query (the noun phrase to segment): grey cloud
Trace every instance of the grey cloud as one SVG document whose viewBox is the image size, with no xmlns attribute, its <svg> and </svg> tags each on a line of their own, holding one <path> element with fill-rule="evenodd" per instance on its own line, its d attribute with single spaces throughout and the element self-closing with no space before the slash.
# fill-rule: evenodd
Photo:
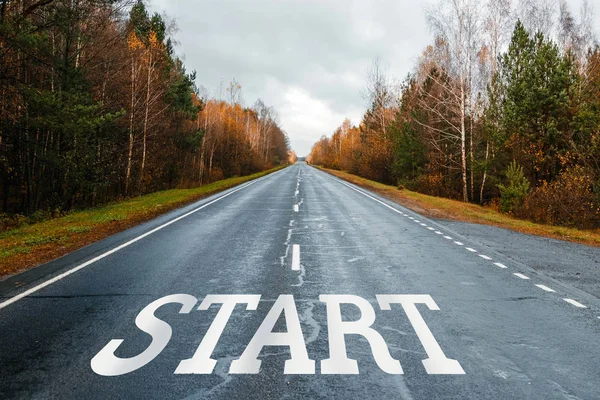
<svg viewBox="0 0 600 400">
<path fill-rule="evenodd" d="M 431 39 L 424 22 L 423 2 L 413 1 L 383 0 L 378 1 L 264 0 L 257 1 L 237 0 L 186 1 L 182 0 L 149 0 L 152 9 L 166 14 L 177 21 L 179 29 L 175 37 L 180 44 L 177 48 L 178 53 L 185 55 L 186 66 L 198 72 L 197 83 L 216 91 L 221 81 L 226 83 L 234 77 L 242 84 L 246 104 L 251 104 L 259 97 L 279 111 L 282 124 L 289 135 L 293 146 L 300 155 L 308 154 L 312 142 L 324 134 L 330 134 L 346 116 L 358 119 L 366 106 L 361 91 L 369 65 L 378 54 L 392 68 L 389 73 L 400 78 L 409 72 L 417 55 Z M 317 101 L 320 107 L 310 107 L 306 96 Z M 291 104 L 300 98 L 303 104 Z"/>
<path fill-rule="evenodd" d="M 413 67 L 420 53 L 432 41 L 425 22 L 424 1 L 376 0 L 347 1 L 343 0 L 236 0 L 149 0 L 152 9 L 166 14 L 175 19 L 180 29 L 175 38 L 180 44 L 177 48 L 178 53 L 184 54 L 188 69 L 198 71 L 197 83 L 210 88 L 215 92 L 221 81 L 227 82 L 235 77 L 242 85 L 246 104 L 251 104 L 259 97 L 277 109 L 294 148 L 301 155 L 307 154 L 311 143 L 322 135 L 331 133 L 346 116 L 358 119 L 366 106 L 361 94 L 368 68 L 373 59 L 378 55 L 389 67 L 389 74 L 401 80 Z M 319 108 L 308 105 L 306 95 L 318 102 Z M 579 7 L 580 1 L 571 0 L 571 8 L 576 11 Z M 289 104 L 297 99 L 301 99 L 303 104 Z M 600 0 L 594 0 L 596 7 L 600 7 Z"/>
</svg>

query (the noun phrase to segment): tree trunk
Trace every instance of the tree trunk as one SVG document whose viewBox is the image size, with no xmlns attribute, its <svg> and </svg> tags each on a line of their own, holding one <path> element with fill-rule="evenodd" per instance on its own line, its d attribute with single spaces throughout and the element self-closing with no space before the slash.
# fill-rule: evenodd
<svg viewBox="0 0 600 400">
<path fill-rule="evenodd" d="M 462 65 L 461 67 L 461 76 L 460 93 L 461 91 L 460 107 L 461 139 L 461 169 L 463 185 L 463 201 L 468 202 L 468 191 L 467 174 L 466 139 L 465 114 L 465 91 L 463 78 L 462 73 Z"/>
<path fill-rule="evenodd" d="M 0 23 L 3 23 L 5 18 L 6 11 L 6 7 L 7 3 L 8 0 L 3 0 L 0 12 Z"/>
<path fill-rule="evenodd" d="M 465 96 L 466 98 L 465 89 L 465 80 L 463 48 L 463 24 L 461 16 L 459 15 L 459 58 L 460 82 L 460 108 L 461 140 L 461 168 L 463 184 L 463 201 L 468 202 L 467 166 L 466 155 L 466 128 L 465 123 L 466 111 Z"/>
<path fill-rule="evenodd" d="M 208 178 L 209 182 L 211 182 L 212 176 L 212 170 L 213 158 L 215 150 L 216 144 L 214 141 L 213 144 L 211 148 L 211 153 L 209 159 L 209 165 Z"/>
<path fill-rule="evenodd" d="M 470 123 L 470 134 L 469 132 L 470 138 L 469 148 L 470 168 L 470 198 L 474 201 L 475 197 L 474 188 L 474 154 L 473 131 L 473 117 L 471 114 Z"/>
<path fill-rule="evenodd" d="M 126 174 L 125 193 L 126 195 L 129 194 L 129 190 L 131 174 L 132 162 L 133 149 L 134 137 L 134 119 L 135 97 L 135 62 L 132 56 L 131 77 L 131 105 L 129 127 L 129 136 L 128 157 Z"/>
<path fill-rule="evenodd" d="M 143 144 L 142 159 L 140 175 L 140 181 L 143 186 L 146 157 L 147 151 L 147 138 L 148 124 L 150 103 L 151 85 L 152 61 L 152 50 L 150 47 L 149 52 L 148 70 L 147 79 L 146 98 L 145 111 L 144 123 L 143 132 Z"/>
<path fill-rule="evenodd" d="M 205 166 L 205 140 L 203 139 L 201 147 L 201 151 L 199 165 L 199 183 L 201 187 L 203 184 L 203 178 Z"/>
<path fill-rule="evenodd" d="M 486 144 L 485 162 L 484 169 L 481 186 L 480 189 L 480 196 L 479 200 L 480 204 L 483 204 L 483 196 L 487 175 L 487 164 L 489 157 L 489 140 Z"/>
</svg>

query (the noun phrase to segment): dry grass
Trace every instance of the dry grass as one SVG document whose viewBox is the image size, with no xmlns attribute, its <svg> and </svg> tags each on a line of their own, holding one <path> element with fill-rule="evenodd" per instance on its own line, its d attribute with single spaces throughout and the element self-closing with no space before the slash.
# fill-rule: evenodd
<svg viewBox="0 0 600 400">
<path fill-rule="evenodd" d="M 492 208 L 477 205 L 444 198 L 436 197 L 422 194 L 404 189 L 400 190 L 393 186 L 383 184 L 373 181 L 345 172 L 321 168 L 326 172 L 362 187 L 373 191 L 388 199 L 426 216 L 434 218 L 491 225 L 533 235 L 559 239 L 593 246 L 600 247 L 600 230 L 583 230 L 572 228 L 539 224 L 505 215 Z"/>
<path fill-rule="evenodd" d="M 281 169 L 281 167 L 248 176 L 232 178 L 219 181 L 193 189 L 176 189 L 158 192 L 107 205 L 102 207 L 81 211 L 72 212 L 66 216 L 10 230 L 0 234 L 0 277 L 13 274 L 62 256 L 84 246 L 153 218 L 161 214 L 221 191 Z"/>
</svg>

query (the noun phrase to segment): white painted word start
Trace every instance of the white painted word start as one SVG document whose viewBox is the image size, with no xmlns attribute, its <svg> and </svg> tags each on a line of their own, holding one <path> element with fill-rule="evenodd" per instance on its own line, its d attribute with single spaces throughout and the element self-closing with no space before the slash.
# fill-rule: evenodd
<svg viewBox="0 0 600 400">
<path fill-rule="evenodd" d="M 399 361 L 392 358 L 383 337 L 372 326 L 375 321 L 375 311 L 368 301 L 356 295 L 320 295 L 319 300 L 326 304 L 329 350 L 329 358 L 321 361 L 320 367 L 321 374 L 359 374 L 357 361 L 347 357 L 345 335 L 360 335 L 368 341 L 375 361 L 381 370 L 390 374 L 404 374 Z M 293 295 L 281 295 L 277 299 L 240 357 L 231 362 L 229 374 L 258 374 L 261 366 L 259 355 L 264 346 L 289 346 L 290 358 L 285 362 L 284 374 L 315 374 L 315 360 L 309 359 Z M 135 322 L 138 328 L 152 337 L 152 342 L 142 353 L 130 358 L 119 358 L 114 353 L 125 340 L 113 338 L 91 361 L 91 368 L 97 374 L 104 376 L 118 376 L 133 372 L 149 363 L 163 351 L 171 339 L 172 329 L 169 324 L 155 316 L 155 312 L 163 305 L 174 303 L 182 306 L 179 313 L 184 314 L 190 313 L 198 302 L 197 297 L 185 294 L 175 294 L 158 299 L 147 306 L 137 315 Z M 415 305 L 424 304 L 431 310 L 440 310 L 430 295 L 376 295 L 380 310 L 391 310 L 391 304 L 400 304 L 413 327 L 428 357 L 422 361 L 427 374 L 465 374 L 458 360 L 447 358 Z M 211 374 L 217 362 L 211 356 L 236 305 L 241 304 L 246 305 L 246 310 L 257 310 L 261 295 L 207 295 L 197 309 L 206 310 L 213 304 L 221 304 L 220 309 L 193 356 L 180 362 L 174 374 Z M 341 304 L 350 304 L 358 307 L 361 313 L 360 319 L 353 321 L 343 321 L 341 310 Z M 275 325 L 283 313 L 287 332 L 272 332 Z"/>
</svg>

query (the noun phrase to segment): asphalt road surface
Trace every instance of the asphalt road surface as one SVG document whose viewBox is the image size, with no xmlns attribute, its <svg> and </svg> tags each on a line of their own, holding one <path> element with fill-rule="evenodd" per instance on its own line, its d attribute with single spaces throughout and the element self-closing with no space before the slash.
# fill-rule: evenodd
<svg viewBox="0 0 600 400">
<path fill-rule="evenodd" d="M 282 399 L 307 398 L 342 399 L 600 399 L 600 304 L 598 298 L 532 269 L 513 257 L 509 258 L 471 237 L 466 238 L 437 223 L 301 163 L 209 198 L 109 238 L 53 262 L 0 283 L 0 398 L 129 399 Z"/>
</svg>

